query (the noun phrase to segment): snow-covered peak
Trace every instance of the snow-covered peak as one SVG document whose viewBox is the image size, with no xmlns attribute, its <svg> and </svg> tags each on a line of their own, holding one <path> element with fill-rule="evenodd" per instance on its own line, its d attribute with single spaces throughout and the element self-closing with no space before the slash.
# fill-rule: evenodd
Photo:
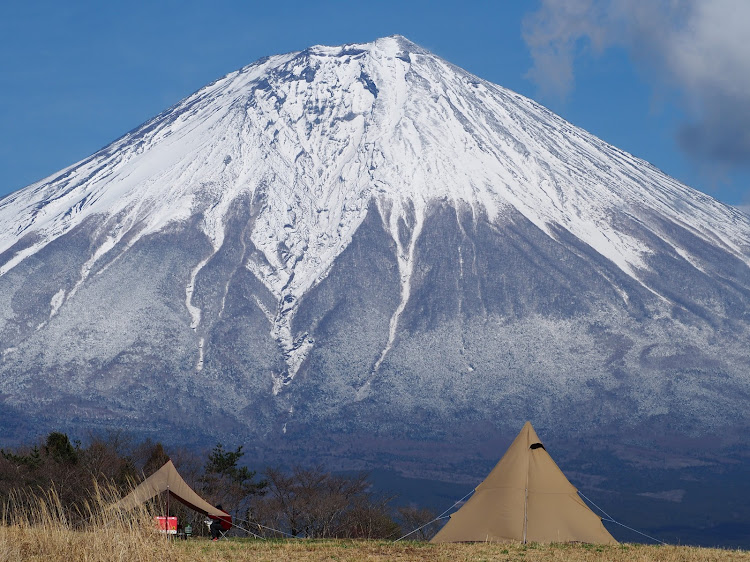
<svg viewBox="0 0 750 562">
<path fill-rule="evenodd" d="M 646 225 L 652 216 L 664 217 L 747 259 L 750 231 L 746 216 L 679 183 L 645 163 L 578 129 L 527 98 L 468 74 L 398 35 L 366 43 L 333 47 L 315 46 L 303 51 L 268 57 L 219 79 L 87 159 L 0 201 L 0 254 L 28 234 L 34 241 L 0 266 L 1 275 L 90 216 L 101 216 L 100 234 L 105 241 L 91 259 L 97 260 L 125 240 L 130 246 L 142 236 L 197 215 L 215 250 L 222 245 L 228 209 L 239 196 L 262 202 L 251 237 L 266 259 L 247 264 L 279 299 L 293 302 L 324 276 L 337 255 L 346 247 L 372 203 L 379 205 L 397 241 L 399 218 L 409 220 L 417 237 L 431 202 L 446 201 L 470 207 L 476 214 L 497 222 L 513 207 L 552 237 L 556 226 L 566 229 L 636 278 L 649 250 L 643 241 L 617 228 L 612 218 L 621 212 Z M 408 261 L 408 247 L 399 249 Z"/>
</svg>

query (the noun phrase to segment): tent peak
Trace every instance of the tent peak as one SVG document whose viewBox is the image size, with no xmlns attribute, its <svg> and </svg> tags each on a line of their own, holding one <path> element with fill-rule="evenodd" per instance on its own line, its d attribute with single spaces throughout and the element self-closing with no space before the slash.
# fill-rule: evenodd
<svg viewBox="0 0 750 562">
<path fill-rule="evenodd" d="M 527 448 L 539 448 L 533 446 L 539 444 L 543 449 L 544 447 L 542 441 L 537 434 L 535 430 L 530 421 L 527 421 L 521 430 L 515 440 L 519 440 L 525 444 Z"/>
</svg>

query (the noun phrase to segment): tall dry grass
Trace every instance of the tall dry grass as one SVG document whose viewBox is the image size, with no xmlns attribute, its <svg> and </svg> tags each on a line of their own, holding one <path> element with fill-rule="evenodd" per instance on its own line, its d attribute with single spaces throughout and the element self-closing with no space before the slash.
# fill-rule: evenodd
<svg viewBox="0 0 750 562">
<path fill-rule="evenodd" d="M 628 562 L 632 560 L 665 562 L 750 561 L 750 552 L 746 551 L 667 546 L 622 545 L 612 546 L 580 545 L 528 545 L 488 543 L 432 545 L 428 543 L 403 541 L 398 543 L 380 540 L 263 540 L 233 539 L 214 542 L 198 538 L 185 541 L 171 541 L 158 532 L 154 524 L 154 510 L 145 505 L 126 513 L 109 508 L 121 495 L 97 490 L 94 500 L 75 511 L 66 510 L 55 492 L 16 492 L 0 508 L 0 561 L 30 561 L 41 560 L 54 562 L 103 561 L 123 561 L 152 562 L 189 560 L 194 561 L 232 560 L 239 561 L 279 561 L 310 562 L 327 560 L 350 561 L 395 561 L 466 562 L 484 560 L 538 562 Z"/>
<path fill-rule="evenodd" d="M 34 560 L 57 561 L 148 561 L 172 559 L 172 543 L 155 528 L 153 511 L 147 505 L 125 512 L 109 507 L 121 496 L 113 491 L 104 491 L 97 488 L 94 499 L 83 506 L 80 510 L 70 511 L 63 506 L 57 493 L 53 490 L 33 492 L 23 490 L 14 492 L 2 506 L 0 521 L 0 561 Z"/>
</svg>

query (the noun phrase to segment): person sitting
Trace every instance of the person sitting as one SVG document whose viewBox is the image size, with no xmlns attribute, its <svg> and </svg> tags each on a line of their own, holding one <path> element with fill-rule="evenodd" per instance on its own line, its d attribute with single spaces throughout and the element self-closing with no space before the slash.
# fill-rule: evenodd
<svg viewBox="0 0 750 562">
<path fill-rule="evenodd" d="M 230 529 L 232 525 L 231 522 L 231 516 L 208 515 L 208 516 L 212 521 L 209 528 L 210 530 L 212 541 L 218 541 L 220 537 Z M 215 507 L 220 511 L 224 511 L 222 505 L 220 504 Z"/>
</svg>

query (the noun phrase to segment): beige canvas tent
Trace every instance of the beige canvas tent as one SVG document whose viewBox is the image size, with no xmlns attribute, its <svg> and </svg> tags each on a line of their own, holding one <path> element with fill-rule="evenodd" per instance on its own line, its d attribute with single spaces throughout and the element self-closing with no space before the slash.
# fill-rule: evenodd
<svg viewBox="0 0 750 562">
<path fill-rule="evenodd" d="M 191 489 L 178 473 L 171 460 L 137 486 L 132 492 L 116 503 L 113 507 L 124 509 L 131 509 L 149 500 L 159 494 L 166 492 L 173 498 L 190 508 L 205 515 L 231 519 L 229 514 L 212 506 Z"/>
<path fill-rule="evenodd" d="M 450 519 L 431 541 L 435 543 L 452 542 L 490 542 L 511 541 L 548 543 L 553 542 L 579 542 L 599 544 L 618 544 L 605 528 L 600 518 L 586 506 L 577 493 L 577 489 L 571 484 L 546 451 L 531 424 L 527 422 L 505 454 L 483 482 L 476 488 L 473 495 Z"/>
</svg>

